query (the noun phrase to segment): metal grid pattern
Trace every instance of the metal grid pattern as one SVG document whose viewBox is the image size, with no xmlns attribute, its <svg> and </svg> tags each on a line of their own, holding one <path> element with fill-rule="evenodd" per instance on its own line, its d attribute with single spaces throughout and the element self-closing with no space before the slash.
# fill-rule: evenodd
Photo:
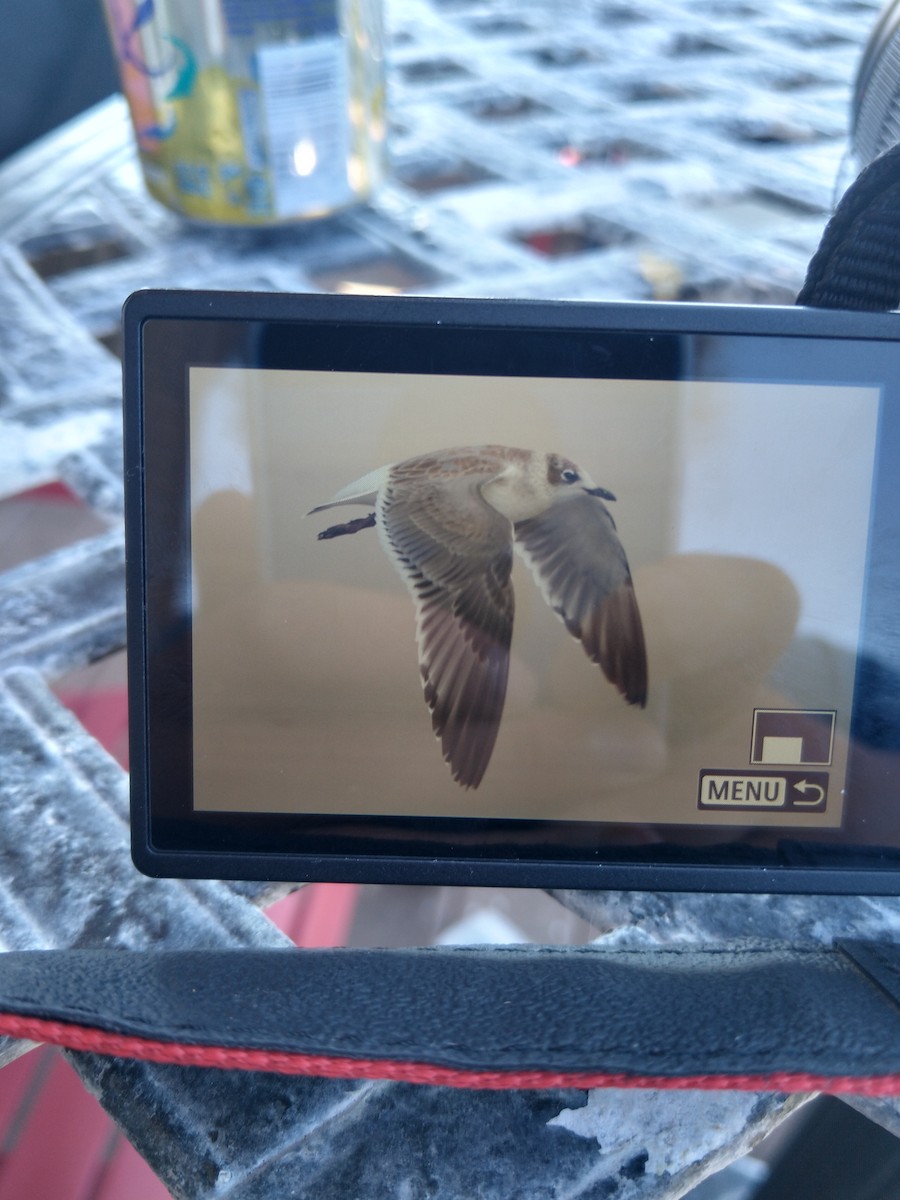
<svg viewBox="0 0 900 1200">
<path fill-rule="evenodd" d="M 791 302 L 826 221 L 844 157 L 852 75 L 876 11 L 872 0 L 572 0 L 394 0 L 389 9 L 393 176 L 371 207 L 281 231 L 193 229 L 152 203 L 142 188 L 122 102 L 113 99 L 0 168 L 0 473 L 3 496 L 61 479 L 101 521 L 104 531 L 0 574 L 0 947 L 281 944 L 281 937 L 254 906 L 264 888 L 141 880 L 127 860 L 126 777 L 57 700 L 50 686 L 65 674 L 124 646 L 118 317 L 125 295 L 143 286 L 342 291 L 406 291 L 456 295 Z M 397 1085 L 298 1080 L 159 1067 L 71 1055 L 75 1067 L 178 1197 L 455 1197 L 673 1197 L 746 1150 L 799 1102 L 782 1096 L 593 1093 L 473 1094 Z M 577 895 L 558 897 L 621 941 L 897 934 L 897 906 L 890 901 Z M 865 1111 L 897 1126 L 893 1107 L 872 1101 Z M 25 1048 L 6 1044 L 0 1053 L 7 1061 Z"/>
</svg>

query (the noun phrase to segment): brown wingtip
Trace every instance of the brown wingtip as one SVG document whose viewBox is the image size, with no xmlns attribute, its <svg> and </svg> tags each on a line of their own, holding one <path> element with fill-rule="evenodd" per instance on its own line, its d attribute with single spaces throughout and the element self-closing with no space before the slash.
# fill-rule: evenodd
<svg viewBox="0 0 900 1200">
<path fill-rule="evenodd" d="M 646 707 L 648 692 L 648 665 L 642 622 L 633 587 L 630 580 L 610 594 L 594 613 L 587 627 L 571 631 L 581 642 L 590 659 L 599 665 L 604 674 L 630 704 L 640 707 Z"/>
<path fill-rule="evenodd" d="M 452 778 L 463 788 L 474 789 L 480 785 L 491 759 L 500 727 L 506 693 L 509 664 L 508 644 L 470 626 L 467 638 L 458 628 L 454 631 L 460 639 L 456 653 L 441 657 L 440 669 L 435 676 L 429 663 L 420 663 L 424 696 L 431 714 L 433 731 L 441 744 L 442 755 L 450 770 Z M 453 615 L 442 613 L 435 619 L 451 627 L 457 625 Z"/>
<path fill-rule="evenodd" d="M 506 673 L 501 669 L 499 676 L 495 671 L 487 680 L 472 679 L 472 685 L 481 682 L 481 691 L 469 694 L 469 703 L 462 702 L 447 712 L 432 683 L 425 680 L 424 692 L 432 717 L 432 727 L 441 744 L 442 756 L 449 767 L 452 778 L 464 789 L 478 789 L 490 763 L 499 731 L 506 686 Z"/>
<path fill-rule="evenodd" d="M 458 785 L 465 790 L 476 790 L 482 781 L 490 760 L 490 753 L 485 761 L 479 763 L 475 768 L 470 770 L 467 765 L 461 767 L 454 765 L 453 759 L 445 753 L 444 760 L 450 768 L 451 776 Z"/>
</svg>

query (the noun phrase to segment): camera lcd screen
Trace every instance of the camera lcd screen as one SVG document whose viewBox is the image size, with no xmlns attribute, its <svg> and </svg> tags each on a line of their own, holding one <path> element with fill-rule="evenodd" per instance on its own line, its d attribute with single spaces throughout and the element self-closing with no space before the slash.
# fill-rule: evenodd
<svg viewBox="0 0 900 1200">
<path fill-rule="evenodd" d="M 137 864 L 156 875 L 772 890 L 897 891 L 900 839 L 898 659 L 893 602 L 900 580 L 896 535 L 900 360 L 895 318 L 785 310 L 138 292 L 126 309 L 126 408 L 134 845 Z"/>
</svg>

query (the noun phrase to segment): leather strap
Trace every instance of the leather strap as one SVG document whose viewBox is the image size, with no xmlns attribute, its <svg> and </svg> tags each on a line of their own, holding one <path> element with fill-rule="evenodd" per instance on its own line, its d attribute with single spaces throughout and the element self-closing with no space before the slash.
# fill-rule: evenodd
<svg viewBox="0 0 900 1200">
<path fill-rule="evenodd" d="M 900 946 L 847 942 L 831 948 L 802 949 L 783 947 L 622 950 L 532 947 L 407 950 L 39 951 L 0 954 L 0 1033 L 77 1049 L 161 1062 L 349 1078 L 377 1078 L 479 1088 L 642 1086 L 900 1094 Z"/>
</svg>

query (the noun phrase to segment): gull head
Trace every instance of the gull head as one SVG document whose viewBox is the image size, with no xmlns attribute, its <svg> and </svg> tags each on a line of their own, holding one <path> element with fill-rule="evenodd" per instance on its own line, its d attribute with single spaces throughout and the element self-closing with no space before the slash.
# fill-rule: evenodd
<svg viewBox="0 0 900 1200">
<path fill-rule="evenodd" d="M 615 500 L 613 494 L 607 490 L 596 486 L 588 473 L 572 460 L 560 454 L 528 451 L 513 451 L 506 449 L 504 468 L 482 486 L 482 494 L 487 502 L 514 523 L 538 517 L 552 506 L 585 493 L 605 500 Z"/>
</svg>

